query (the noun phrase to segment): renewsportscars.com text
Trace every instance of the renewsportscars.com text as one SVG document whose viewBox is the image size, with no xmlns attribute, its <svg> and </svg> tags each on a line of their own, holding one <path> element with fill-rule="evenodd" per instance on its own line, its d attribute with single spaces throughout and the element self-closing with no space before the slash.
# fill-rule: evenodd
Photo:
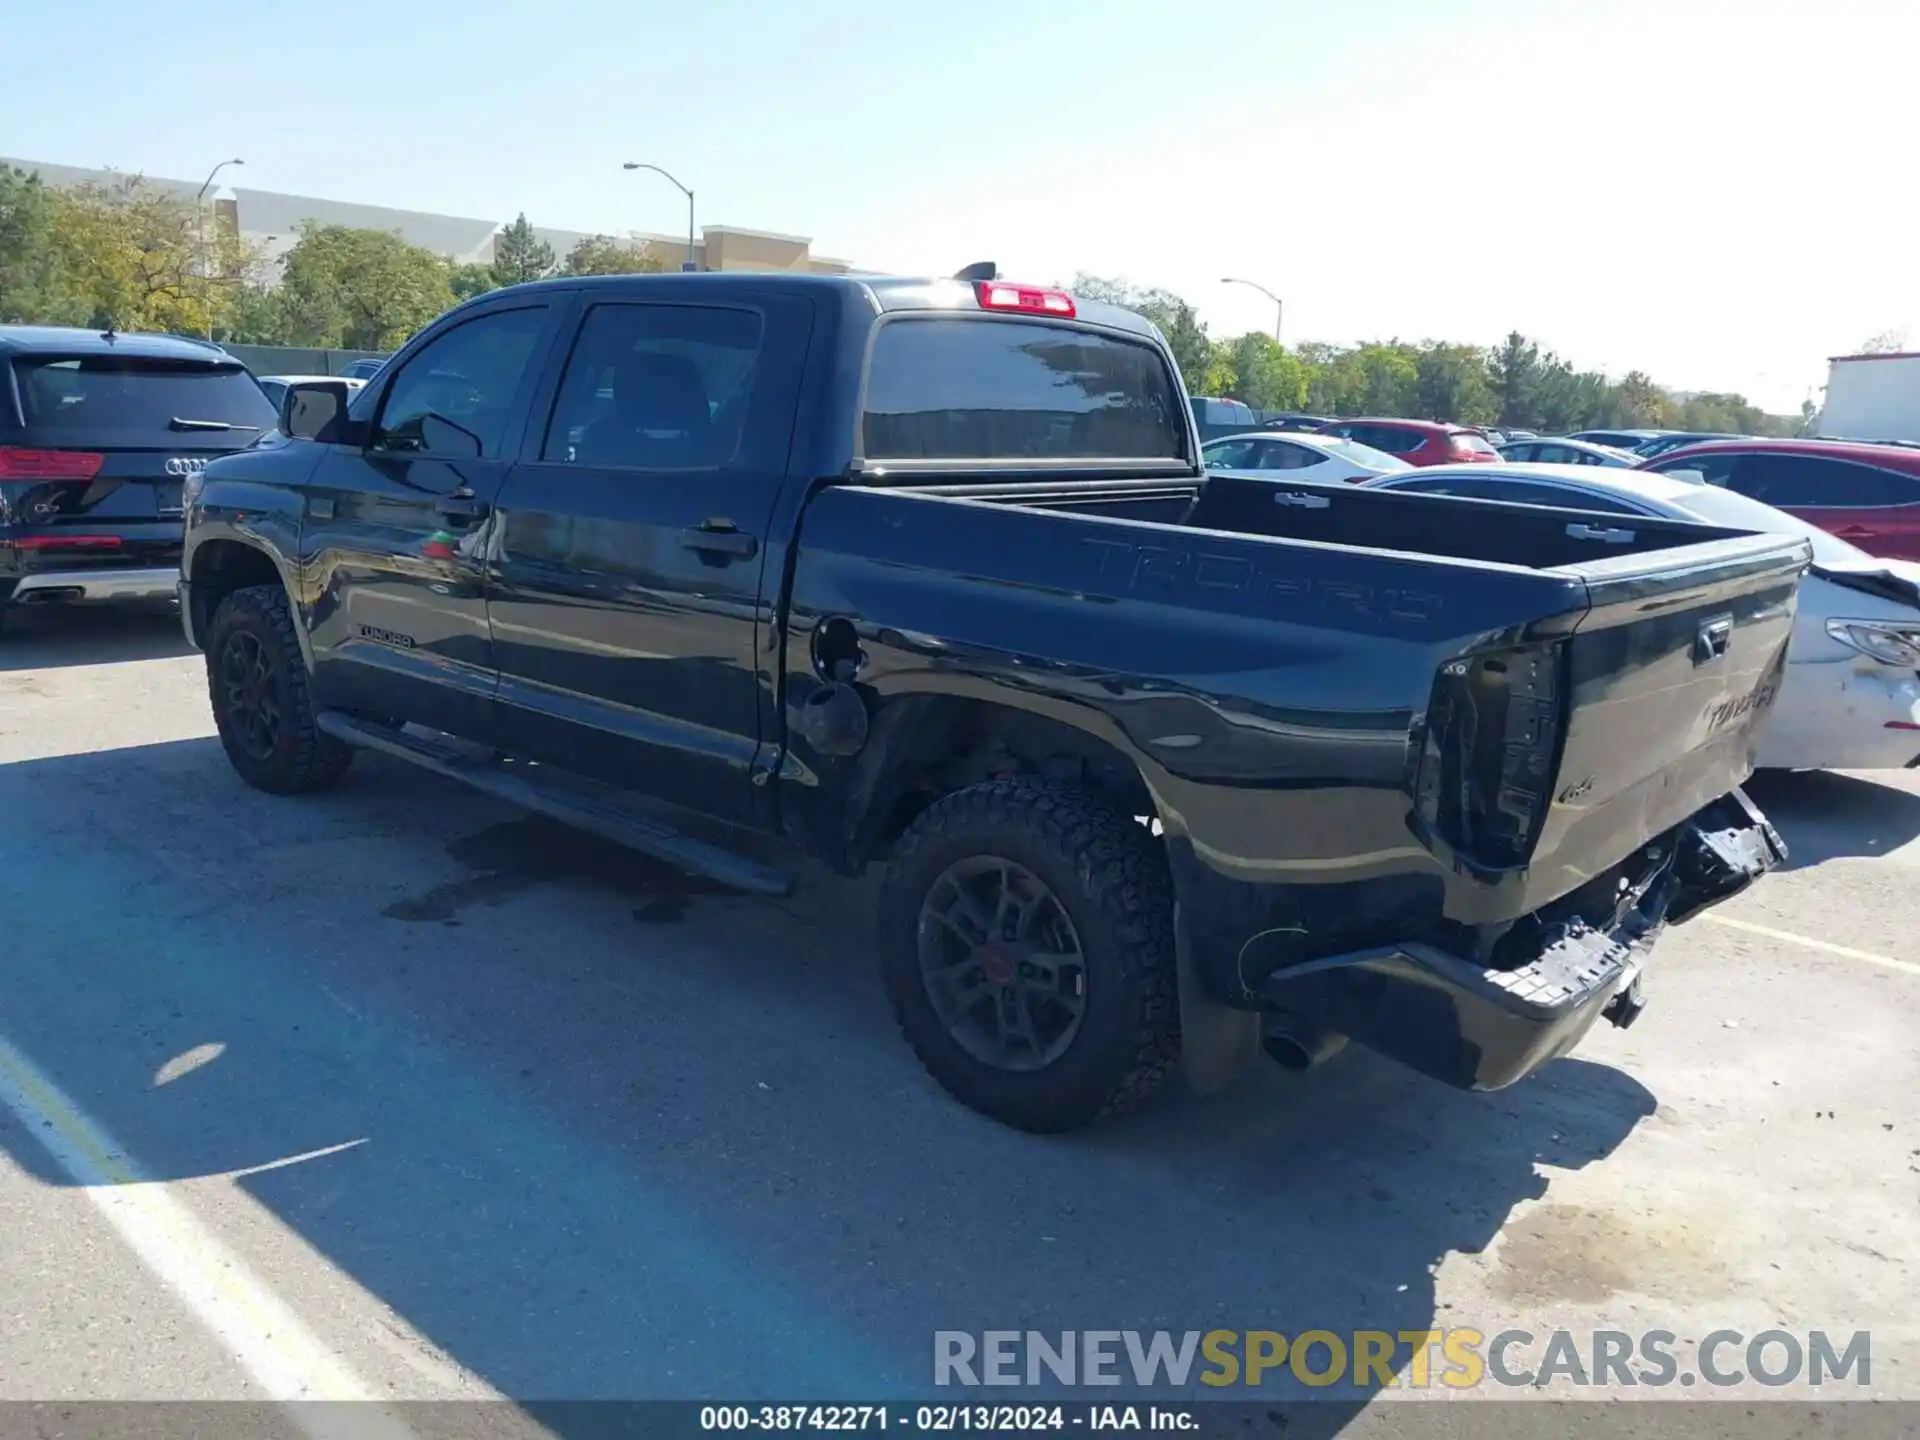
<svg viewBox="0 0 1920 1440">
<path fill-rule="evenodd" d="M 1710 1330 L 1694 1346 L 1669 1331 L 1496 1331 L 1460 1327 L 1415 1331 L 1269 1331 L 937 1331 L 934 1337 L 934 1382 L 940 1386 L 1133 1386 L 1183 1388 L 1193 1381 L 1212 1388 L 1284 1385 L 1467 1389 L 1483 1385 L 1607 1387 L 1729 1387 L 1745 1384 L 1867 1387 L 1871 1379 L 1870 1333 Z"/>
</svg>

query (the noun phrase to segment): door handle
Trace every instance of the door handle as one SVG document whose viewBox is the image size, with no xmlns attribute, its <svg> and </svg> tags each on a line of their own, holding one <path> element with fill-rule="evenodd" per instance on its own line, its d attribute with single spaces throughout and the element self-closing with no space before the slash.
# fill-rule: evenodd
<svg viewBox="0 0 1920 1440">
<path fill-rule="evenodd" d="M 1727 616 L 1701 624 L 1697 632 L 1693 655 L 1695 665 L 1709 664 L 1725 656 L 1728 652 L 1733 631 L 1733 620 Z"/>
<path fill-rule="evenodd" d="M 744 558 L 757 554 L 758 542 L 756 538 L 740 531 L 727 522 L 709 521 L 699 526 L 686 529 L 681 532 L 681 544 L 686 548 L 699 552 Z"/>
<path fill-rule="evenodd" d="M 438 507 L 439 514 L 445 519 L 470 521 L 483 519 L 491 512 L 488 501 L 454 496 L 441 498 Z"/>
</svg>

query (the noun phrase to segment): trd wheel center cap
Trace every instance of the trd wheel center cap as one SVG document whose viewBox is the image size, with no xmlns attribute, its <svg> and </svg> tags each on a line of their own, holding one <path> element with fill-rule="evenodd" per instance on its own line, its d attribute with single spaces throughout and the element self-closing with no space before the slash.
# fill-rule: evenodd
<svg viewBox="0 0 1920 1440">
<path fill-rule="evenodd" d="M 1015 976 L 1014 960 L 1002 946 L 995 944 L 982 946 L 978 953 L 983 972 L 991 983 L 1003 985 L 1011 983 Z"/>
</svg>

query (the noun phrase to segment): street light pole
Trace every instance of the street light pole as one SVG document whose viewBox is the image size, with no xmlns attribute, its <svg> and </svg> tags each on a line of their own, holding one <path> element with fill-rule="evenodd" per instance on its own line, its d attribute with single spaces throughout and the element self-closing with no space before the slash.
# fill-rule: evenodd
<svg viewBox="0 0 1920 1440">
<path fill-rule="evenodd" d="M 688 230 L 686 259 L 683 265 L 683 271 L 692 272 L 697 269 L 695 258 L 695 192 L 661 167 L 643 162 L 625 162 L 622 168 L 629 171 L 646 170 L 662 176 L 685 194 L 688 204 Z"/>
<path fill-rule="evenodd" d="M 242 159 L 234 158 L 217 163 L 209 173 L 196 195 L 196 216 L 201 263 L 203 274 L 203 301 L 207 303 L 208 312 L 207 325 L 207 337 L 210 341 L 213 337 L 211 297 L 211 257 L 208 252 L 205 219 L 204 198 L 221 170 L 229 166 L 245 164 Z"/>
<path fill-rule="evenodd" d="M 1224 277 L 1220 283 L 1244 285 L 1254 289 L 1274 302 L 1276 309 L 1276 323 L 1274 333 L 1275 342 L 1280 344 L 1283 313 L 1283 303 L 1279 297 L 1264 286 L 1249 280 L 1232 277 Z"/>
</svg>

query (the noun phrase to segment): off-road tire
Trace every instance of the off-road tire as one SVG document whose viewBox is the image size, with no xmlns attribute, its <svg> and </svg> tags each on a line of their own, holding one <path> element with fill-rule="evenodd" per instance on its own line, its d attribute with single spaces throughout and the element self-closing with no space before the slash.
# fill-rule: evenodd
<svg viewBox="0 0 1920 1440">
<path fill-rule="evenodd" d="M 910 824 L 892 852 L 880 895 L 879 938 L 884 983 L 902 1033 L 931 1075 L 960 1102 L 1010 1126 L 1040 1134 L 1068 1131 L 1139 1106 L 1178 1065 L 1179 1041 L 1172 886 L 1164 855 L 1145 828 L 1097 795 L 1072 784 L 1026 779 L 989 781 L 949 794 Z M 1086 1008 L 1079 1030 L 1064 1053 L 1037 1071 L 1001 1070 L 969 1054 L 941 1022 L 921 976 L 918 934 L 921 905 L 946 868 L 972 856 L 998 856 L 1024 867 L 1053 890 L 1079 935 L 1086 973 Z"/>
<path fill-rule="evenodd" d="M 311 686 L 288 595 L 276 584 L 238 588 L 221 601 L 210 624 L 205 649 L 210 701 L 223 745 L 234 770 L 251 786 L 269 793 L 287 795 L 327 789 L 339 781 L 352 763 L 353 749 L 319 730 Z M 272 681 L 280 717 L 277 741 L 266 757 L 251 756 L 238 737 L 223 695 L 219 668 L 230 638 L 242 628 L 252 635 L 272 664 Z"/>
</svg>

